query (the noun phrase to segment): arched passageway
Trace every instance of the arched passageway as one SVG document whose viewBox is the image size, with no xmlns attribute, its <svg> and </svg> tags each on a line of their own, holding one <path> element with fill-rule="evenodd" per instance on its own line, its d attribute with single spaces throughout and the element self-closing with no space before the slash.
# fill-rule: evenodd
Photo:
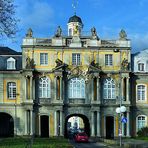
<svg viewBox="0 0 148 148">
<path fill-rule="evenodd" d="M 10 115 L 6 113 L 0 113 L 0 137 L 13 137 L 14 135 L 14 121 L 11 115 Z"/>
<path fill-rule="evenodd" d="M 85 115 L 79 114 L 72 114 L 68 116 L 65 118 L 65 124 L 64 137 L 68 138 L 69 129 L 70 125 L 70 123 L 68 122 L 71 117 L 77 117 L 81 118 L 84 124 L 84 129 L 83 130 L 89 137 L 90 135 L 90 124 L 88 119 Z M 77 123 L 74 123 L 74 126 L 77 126 Z"/>
<path fill-rule="evenodd" d="M 49 116 L 43 115 L 41 117 L 41 122 L 40 120 L 41 124 L 40 122 L 41 126 L 41 137 L 49 137 Z"/>
</svg>

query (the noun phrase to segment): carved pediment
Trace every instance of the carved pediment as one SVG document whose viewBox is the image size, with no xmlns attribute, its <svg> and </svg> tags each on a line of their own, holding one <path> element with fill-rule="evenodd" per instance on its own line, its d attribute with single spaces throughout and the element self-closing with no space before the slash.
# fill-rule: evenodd
<svg viewBox="0 0 148 148">
<path fill-rule="evenodd" d="M 59 59 L 58 59 L 54 62 L 56 63 L 56 67 L 52 69 L 53 71 L 60 70 L 58 71 L 62 70 L 63 71 L 65 67 L 69 66 L 68 65 L 64 63 L 62 63 L 64 62 Z"/>
<path fill-rule="evenodd" d="M 94 72 L 99 71 L 101 70 L 101 66 L 99 66 L 99 63 L 95 63 L 95 60 L 93 60 L 89 65 L 88 71 L 91 72 L 92 71 L 96 71 Z"/>
</svg>

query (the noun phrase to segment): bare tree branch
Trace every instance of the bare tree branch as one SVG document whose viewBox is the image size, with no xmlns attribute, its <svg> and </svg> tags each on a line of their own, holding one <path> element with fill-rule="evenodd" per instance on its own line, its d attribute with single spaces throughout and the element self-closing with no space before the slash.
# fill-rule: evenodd
<svg viewBox="0 0 148 148">
<path fill-rule="evenodd" d="M 13 0 L 0 0 L 0 35 L 1 37 L 6 36 L 10 38 L 15 36 L 15 35 L 18 30 L 17 26 L 17 22 L 19 21 L 15 16 L 15 8 L 16 8 L 13 2 Z"/>
</svg>

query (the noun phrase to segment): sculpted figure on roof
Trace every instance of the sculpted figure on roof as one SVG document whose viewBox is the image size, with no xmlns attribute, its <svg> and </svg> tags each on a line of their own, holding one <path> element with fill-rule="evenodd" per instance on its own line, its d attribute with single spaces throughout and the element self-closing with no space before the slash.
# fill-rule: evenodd
<svg viewBox="0 0 148 148">
<path fill-rule="evenodd" d="M 31 28 L 29 28 L 27 32 L 26 37 L 33 37 L 33 32 Z"/>
</svg>

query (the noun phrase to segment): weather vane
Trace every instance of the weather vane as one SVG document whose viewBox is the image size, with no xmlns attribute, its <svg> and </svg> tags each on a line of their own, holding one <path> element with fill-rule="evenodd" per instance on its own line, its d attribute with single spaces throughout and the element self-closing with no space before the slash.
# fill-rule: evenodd
<svg viewBox="0 0 148 148">
<path fill-rule="evenodd" d="M 72 5 L 72 6 L 74 10 L 74 14 L 76 14 L 76 9 L 78 5 L 78 0 L 73 0 Z"/>
</svg>

